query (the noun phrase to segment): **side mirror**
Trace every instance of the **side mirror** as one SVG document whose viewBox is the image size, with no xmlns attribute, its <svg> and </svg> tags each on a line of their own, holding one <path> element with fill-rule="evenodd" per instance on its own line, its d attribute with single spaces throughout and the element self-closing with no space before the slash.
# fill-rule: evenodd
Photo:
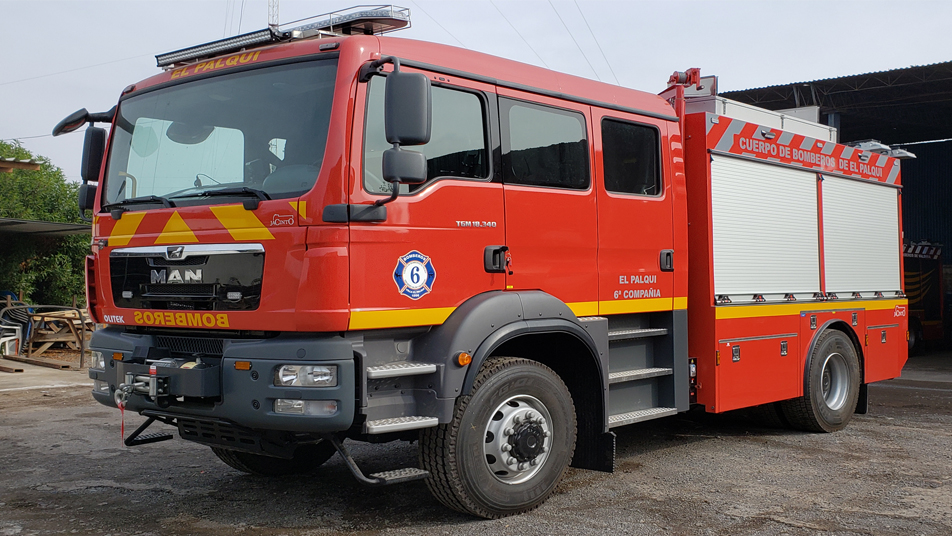
<svg viewBox="0 0 952 536">
<path fill-rule="evenodd" d="M 66 117 L 56 125 L 52 131 L 54 137 L 64 133 L 72 132 L 78 129 L 88 121 L 89 115 L 87 109 L 83 108 Z"/>
<path fill-rule="evenodd" d="M 432 105 L 430 80 L 422 73 L 409 73 L 396 70 L 387 76 L 385 96 L 385 130 L 388 143 L 403 145 L 421 145 L 429 142 L 431 133 L 431 115 Z"/>
<path fill-rule="evenodd" d="M 424 154 L 413 151 L 408 151 L 397 148 L 390 148 L 383 153 L 383 179 L 392 183 L 419 184 L 425 182 L 427 178 L 427 160 Z M 399 188 L 399 184 L 394 184 L 394 188 Z"/>
<path fill-rule="evenodd" d="M 85 216 L 85 210 L 93 210 L 98 189 L 97 185 L 93 184 L 84 183 L 80 185 L 78 192 L 78 202 L 80 218 L 86 221 L 91 221 L 91 219 Z"/>
<path fill-rule="evenodd" d="M 106 134 L 104 129 L 96 127 L 89 127 L 86 131 L 83 152 L 81 170 L 81 175 L 83 182 L 98 182 L 105 148 Z"/>
<path fill-rule="evenodd" d="M 94 203 L 98 189 L 97 185 L 93 184 L 84 183 L 80 185 L 78 193 L 78 203 L 80 211 L 91 210 L 94 208 Z"/>
</svg>

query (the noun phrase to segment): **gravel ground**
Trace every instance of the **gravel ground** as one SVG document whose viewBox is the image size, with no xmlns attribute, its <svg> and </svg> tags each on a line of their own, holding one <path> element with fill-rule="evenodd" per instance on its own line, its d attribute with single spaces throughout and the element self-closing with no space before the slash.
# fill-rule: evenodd
<svg viewBox="0 0 952 536">
<path fill-rule="evenodd" d="M 205 447 L 179 440 L 128 449 L 120 445 L 120 413 L 95 403 L 85 388 L 29 389 L 3 392 L 0 377 L 0 536 L 38 534 L 242 535 L 395 534 L 554 534 L 815 535 L 952 535 L 952 353 L 948 353 L 911 359 L 903 378 L 870 386 L 871 413 L 857 416 L 846 430 L 832 434 L 812 434 L 767 428 L 741 415 L 688 414 L 618 429 L 617 471 L 611 474 L 572 469 L 550 500 L 530 514 L 493 521 L 479 520 L 448 511 L 431 497 L 422 481 L 372 490 L 359 486 L 337 456 L 312 475 L 274 479 L 247 476 L 224 465 Z M 416 444 L 394 443 L 383 445 L 352 444 L 353 454 L 367 472 L 416 465 Z M 143 418 L 126 415 L 127 432 Z"/>
</svg>

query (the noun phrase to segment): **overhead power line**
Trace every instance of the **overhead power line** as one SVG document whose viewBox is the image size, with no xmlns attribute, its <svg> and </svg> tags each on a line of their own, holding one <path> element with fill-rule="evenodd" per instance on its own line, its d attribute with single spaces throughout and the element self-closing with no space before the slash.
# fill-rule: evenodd
<svg viewBox="0 0 952 536">
<path fill-rule="evenodd" d="M 28 136 L 9 138 L 0 140 L 1 141 L 15 141 L 27 139 L 34 139 L 39 138 L 50 137 L 53 135 L 51 134 L 46 134 L 42 135 Z"/>
<path fill-rule="evenodd" d="M 500 14 L 513 30 L 523 41 L 542 63 L 546 68 L 549 68 L 545 61 L 542 58 L 515 27 L 509 20 L 501 10 L 496 5 L 493 0 L 490 0 L 490 2 L 497 11 Z"/>
<path fill-rule="evenodd" d="M 461 41 L 438 21 L 418 4 L 411 0 L 411 4 L 412 3 L 438 26 L 452 38 L 461 46 L 466 47 L 466 45 Z"/>
<path fill-rule="evenodd" d="M 599 43 L 598 39 L 592 30 L 583 12 L 578 4 L 577 0 L 573 0 L 579 12 L 599 50 L 604 60 L 608 66 L 610 71 L 612 75 L 615 80 L 616 85 L 621 85 L 615 74 L 612 67 L 603 50 Z"/>
<path fill-rule="evenodd" d="M 52 76 L 74 72 L 90 68 L 102 66 L 151 56 L 150 54 L 146 54 L 95 64 L 46 74 L 15 80 L 4 82 L 0 82 L 0 86 L 39 79 Z"/>
<path fill-rule="evenodd" d="M 600 77 L 597 72 L 592 65 L 584 51 L 582 49 L 572 33 L 553 4 L 551 0 L 547 0 L 550 6 L 556 14 L 558 18 L 575 44 L 577 48 L 582 55 L 588 65 L 595 75 L 598 80 L 601 81 Z"/>
</svg>

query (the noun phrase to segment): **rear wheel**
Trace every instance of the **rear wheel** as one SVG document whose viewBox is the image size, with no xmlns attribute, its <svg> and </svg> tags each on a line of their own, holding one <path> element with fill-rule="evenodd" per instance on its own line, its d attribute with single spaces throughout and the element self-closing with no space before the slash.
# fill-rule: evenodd
<svg viewBox="0 0 952 536">
<path fill-rule="evenodd" d="M 210 447 L 219 459 L 231 467 L 240 471 L 261 476 L 269 477 L 296 474 L 304 474 L 314 471 L 333 456 L 336 450 L 331 443 L 322 440 L 317 443 L 299 445 L 295 451 L 293 458 L 287 459 L 249 453 L 216 447 Z"/>
<path fill-rule="evenodd" d="M 452 422 L 421 431 L 420 465 L 431 473 L 427 483 L 433 495 L 445 505 L 459 511 L 486 518 L 497 518 L 526 512 L 542 504 L 557 486 L 573 456 L 576 439 L 576 417 L 571 395 L 561 378 L 545 365 L 526 359 L 507 357 L 489 360 L 482 367 L 476 378 L 472 394 L 458 399 Z"/>
<path fill-rule="evenodd" d="M 916 318 L 912 318 L 909 320 L 908 331 L 909 335 L 908 344 L 908 349 L 909 355 L 917 355 L 922 352 L 924 344 L 921 322 Z"/>
<path fill-rule="evenodd" d="M 839 331 L 831 329 L 819 335 L 813 352 L 811 356 L 804 396 L 781 403 L 784 415 L 792 426 L 806 431 L 831 432 L 845 428 L 855 411 L 859 394 L 860 377 L 859 364 L 855 348 L 847 335 Z"/>
</svg>

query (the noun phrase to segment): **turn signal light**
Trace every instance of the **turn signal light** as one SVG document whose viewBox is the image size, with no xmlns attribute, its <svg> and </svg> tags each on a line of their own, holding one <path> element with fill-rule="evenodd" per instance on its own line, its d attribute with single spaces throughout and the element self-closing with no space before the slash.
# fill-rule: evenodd
<svg viewBox="0 0 952 536">
<path fill-rule="evenodd" d="M 244 371 L 251 370 L 252 366 L 252 363 L 248 361 L 236 361 L 234 365 L 235 370 L 240 370 Z"/>
<path fill-rule="evenodd" d="M 469 365 L 472 361 L 472 355 L 466 352 L 459 352 L 456 356 L 456 363 L 460 366 L 464 366 Z"/>
</svg>

